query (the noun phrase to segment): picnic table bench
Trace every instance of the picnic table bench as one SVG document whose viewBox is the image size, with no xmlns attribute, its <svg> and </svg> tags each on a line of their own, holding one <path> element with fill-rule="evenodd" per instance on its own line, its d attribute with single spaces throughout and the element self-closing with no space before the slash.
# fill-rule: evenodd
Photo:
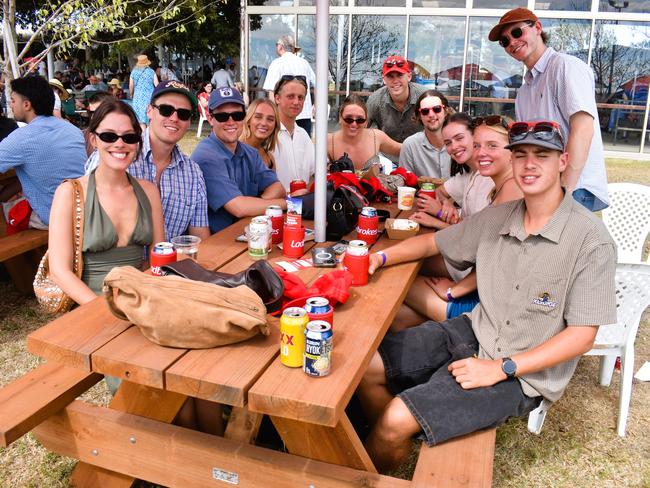
<svg viewBox="0 0 650 488">
<path fill-rule="evenodd" d="M 279 361 L 279 319 L 270 316 L 271 334 L 228 346 L 199 350 L 161 347 L 147 340 L 136 327 L 111 315 L 103 296 L 60 317 L 28 336 L 28 350 L 48 361 L 0 391 L 0 444 L 7 445 L 31 429 L 45 448 L 80 460 L 72 476 L 75 486 L 130 486 L 135 477 L 168 486 L 205 486 L 216 479 L 244 486 L 372 486 L 376 487 L 425 486 L 491 486 L 494 430 L 476 433 L 430 448 L 423 445 L 412 482 L 378 474 L 345 410 L 373 354 L 387 330 L 419 268 L 419 261 L 378 270 L 367 286 L 352 288 L 349 301 L 335 309 L 332 374 L 322 378 L 309 377 L 299 368 L 286 368 Z M 242 220 L 204 241 L 200 247 L 198 260 L 204 267 L 230 273 L 240 271 L 251 264 L 246 244 L 235 241 L 247 222 Z M 189 396 L 233 406 L 224 437 L 209 435 L 170 424 Z M 99 380 L 102 375 L 116 376 L 124 380 L 108 408 L 92 405 L 73 399 Z M 288 454 L 252 445 L 263 415 L 268 415 L 286 447 Z M 311 267 L 297 273 L 308 284 L 329 270 Z M 382 236 L 372 249 L 386 248 L 392 243 Z M 270 261 L 286 260 L 277 249 L 270 254 Z M 306 254 L 315 243 L 306 242 Z"/>
<path fill-rule="evenodd" d="M 6 228 L 7 224 L 4 216 L 4 212 L 0 212 L 0 260 L 4 265 L 12 279 L 16 289 L 25 294 L 33 294 L 33 280 L 39 263 L 48 243 L 48 232 L 44 230 L 30 229 L 11 235 L 6 235 Z M 0 175 L 0 184 L 5 180 L 15 176 L 15 172 L 11 170 Z"/>
</svg>

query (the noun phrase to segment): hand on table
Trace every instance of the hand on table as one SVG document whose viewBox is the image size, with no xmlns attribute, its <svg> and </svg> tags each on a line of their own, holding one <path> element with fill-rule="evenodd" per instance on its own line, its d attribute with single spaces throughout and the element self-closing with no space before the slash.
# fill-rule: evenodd
<svg viewBox="0 0 650 488">
<path fill-rule="evenodd" d="M 441 206 L 440 202 L 436 199 L 429 196 L 429 195 L 422 194 L 417 196 L 416 200 L 418 211 L 425 212 L 429 213 L 431 215 L 435 215 L 441 210 Z"/>
<path fill-rule="evenodd" d="M 448 370 L 455 378 L 458 384 L 464 389 L 471 389 L 481 387 L 491 386 L 506 379 L 506 377 L 501 368 L 501 361 L 497 360 L 481 359 L 473 357 L 455 361 L 449 365 Z"/>
<path fill-rule="evenodd" d="M 416 212 L 409 217 L 409 220 L 416 222 L 422 226 L 431 228 L 440 229 L 444 226 L 441 225 L 441 220 L 425 212 Z"/>
<path fill-rule="evenodd" d="M 451 279 L 445 278 L 431 277 L 433 278 L 427 278 L 423 281 L 444 301 L 448 301 L 446 292 L 449 288 L 453 287 L 456 283 Z"/>
<path fill-rule="evenodd" d="M 372 253 L 370 254 L 369 265 L 369 275 L 373 275 L 375 271 L 381 267 L 382 267 L 383 259 L 381 255 L 377 253 Z"/>
</svg>

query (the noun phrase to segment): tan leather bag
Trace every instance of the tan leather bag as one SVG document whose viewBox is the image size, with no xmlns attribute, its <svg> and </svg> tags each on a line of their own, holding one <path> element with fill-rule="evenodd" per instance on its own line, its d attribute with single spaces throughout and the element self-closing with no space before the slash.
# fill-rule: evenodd
<svg viewBox="0 0 650 488">
<path fill-rule="evenodd" d="M 130 266 L 113 268 L 105 278 L 103 290 L 110 310 L 118 318 L 132 322 L 151 341 L 163 346 L 197 349 L 214 347 L 243 341 L 258 334 L 269 335 L 270 329 L 267 323 L 266 309 L 260 297 L 247 286 L 227 288 L 209 283 L 194 281 L 175 276 L 160 277 L 146 274 Z"/>
</svg>

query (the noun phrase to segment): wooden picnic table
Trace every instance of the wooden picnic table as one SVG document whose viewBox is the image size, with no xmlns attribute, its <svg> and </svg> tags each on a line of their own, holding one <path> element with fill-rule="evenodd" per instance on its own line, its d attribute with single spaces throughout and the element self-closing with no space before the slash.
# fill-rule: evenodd
<svg viewBox="0 0 650 488">
<path fill-rule="evenodd" d="M 76 486 L 129 486 L 135 477 L 169 486 L 205 486 L 216 479 L 235 481 L 244 486 L 410 486 L 410 482 L 378 474 L 346 414 L 346 408 L 372 356 L 388 328 L 421 264 L 408 263 L 379 270 L 365 287 L 352 287 L 349 301 L 336 307 L 334 318 L 334 344 L 331 375 L 319 379 L 308 376 L 300 368 L 285 368 L 279 361 L 279 318 L 269 317 L 271 334 L 228 346 L 202 350 L 188 350 L 158 346 L 144 338 L 138 328 L 111 315 L 103 296 L 62 316 L 29 335 L 27 348 L 59 372 L 62 367 L 74 372 L 77 390 L 63 389 L 55 404 L 40 412 L 39 424 L 32 431 L 46 448 L 80 460 L 72 477 Z M 246 244 L 234 241 L 248 221 L 242 220 L 206 240 L 200 246 L 198 262 L 207 268 L 232 273 L 243 270 L 251 264 Z M 189 396 L 233 406 L 224 437 L 212 436 L 170 424 Z M 107 408 L 70 400 L 100 379 L 102 374 L 122 378 L 122 386 Z M 268 415 L 286 446 L 288 454 L 252 445 L 263 415 Z M 297 273 L 308 284 L 331 269 L 309 267 Z M 386 248 L 392 243 L 383 235 L 372 249 Z M 274 248 L 269 261 L 287 260 Z M 38 422 L 32 419 L 23 423 L 22 430 L 28 430 Z M 38 392 L 38 378 L 28 384 Z M 306 242 L 306 255 L 315 243 Z M 400 211 L 387 206 L 395 217 Z"/>
</svg>

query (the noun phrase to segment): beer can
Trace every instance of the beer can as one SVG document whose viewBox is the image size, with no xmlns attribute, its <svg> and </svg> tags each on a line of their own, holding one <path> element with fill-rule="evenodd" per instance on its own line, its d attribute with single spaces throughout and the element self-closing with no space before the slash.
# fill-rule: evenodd
<svg viewBox="0 0 650 488">
<path fill-rule="evenodd" d="M 248 253 L 251 258 L 257 260 L 262 259 L 266 259 L 268 255 L 269 242 L 270 236 L 269 219 L 265 216 L 257 216 L 252 219 L 248 227 L 247 233 L 248 241 Z"/>
<path fill-rule="evenodd" d="M 362 240 L 353 240 L 349 242 L 346 254 L 350 254 L 352 255 L 359 256 L 368 255 L 368 246 L 366 242 Z"/>
<path fill-rule="evenodd" d="M 305 332 L 305 345 L 303 365 L 304 372 L 311 376 L 318 377 L 323 377 L 329 375 L 331 371 L 331 360 L 333 344 L 333 333 L 330 324 L 324 321 L 316 320 L 308 323 Z"/>
<path fill-rule="evenodd" d="M 363 286 L 368 283 L 369 275 L 369 261 L 368 246 L 363 240 L 354 240 L 349 243 L 343 262 L 344 268 L 352 274 L 352 286 Z"/>
<path fill-rule="evenodd" d="M 328 299 L 323 297 L 314 297 L 307 299 L 305 306 L 310 321 L 322 320 L 333 326 L 333 307 L 329 303 Z"/>
<path fill-rule="evenodd" d="M 363 207 L 361 213 L 361 215 L 368 217 L 376 217 L 377 215 L 377 210 L 373 207 Z"/>
<path fill-rule="evenodd" d="M 280 322 L 281 341 L 280 348 L 280 355 L 281 363 L 289 367 L 301 367 L 303 363 L 303 356 L 305 348 L 305 328 L 309 320 L 305 309 L 298 307 L 291 307 L 284 310 Z"/>
<path fill-rule="evenodd" d="M 301 226 L 301 227 L 290 226 L 285 224 L 283 231 L 283 255 L 292 258 L 300 258 L 304 253 L 304 244 L 305 228 Z"/>
<path fill-rule="evenodd" d="M 290 182 L 290 193 L 292 193 L 298 190 L 305 189 L 307 188 L 307 185 L 305 181 L 299 179 L 295 179 Z"/>
<path fill-rule="evenodd" d="M 267 207 L 265 214 L 270 219 L 271 225 L 271 238 L 272 244 L 278 244 L 282 242 L 284 220 L 283 222 L 283 212 L 281 207 L 277 205 L 272 205 Z"/>
<path fill-rule="evenodd" d="M 177 261 L 177 253 L 171 242 L 159 242 L 152 247 L 150 258 L 151 271 L 153 275 L 162 276 L 161 266 L 172 263 Z"/>
<path fill-rule="evenodd" d="M 423 183 L 419 192 L 419 195 L 426 195 L 432 198 L 436 198 L 435 184 L 431 183 Z"/>
<path fill-rule="evenodd" d="M 376 209 L 373 207 L 364 207 L 358 219 L 356 230 L 357 232 L 357 239 L 365 241 L 368 246 L 372 245 L 377 241 L 379 234 L 378 228 L 379 226 L 379 218 Z"/>
</svg>

